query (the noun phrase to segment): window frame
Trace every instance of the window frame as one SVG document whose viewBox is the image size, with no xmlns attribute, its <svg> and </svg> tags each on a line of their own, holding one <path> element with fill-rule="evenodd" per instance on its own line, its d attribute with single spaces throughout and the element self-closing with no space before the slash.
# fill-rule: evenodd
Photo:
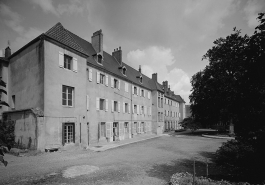
<svg viewBox="0 0 265 185">
<path fill-rule="evenodd" d="M 118 112 L 118 101 L 115 101 L 114 99 L 113 104 L 113 110 L 114 112 Z"/>
<path fill-rule="evenodd" d="M 99 76 L 99 83 L 105 85 L 106 75 L 102 73 L 100 73 Z"/>
<path fill-rule="evenodd" d="M 99 99 L 99 110 L 104 110 L 106 109 L 106 99 L 100 98 Z M 101 104 L 101 102 L 102 102 L 102 103 Z M 102 106 L 102 109 L 101 108 Z"/>
<path fill-rule="evenodd" d="M 63 68 L 69 70 L 73 71 L 73 57 L 69 55 L 65 54 L 64 55 L 64 63 Z M 66 64 L 66 60 L 67 58 L 70 59 L 68 64 L 67 66 Z M 70 65 L 70 69 L 68 68 L 69 66 L 68 65 Z"/>
<path fill-rule="evenodd" d="M 66 86 L 67 85 L 62 85 L 62 106 L 67 107 L 74 107 L 74 87 Z M 71 89 L 71 99 L 72 105 L 69 105 L 69 96 L 70 92 L 69 94 L 69 89 Z M 66 90 L 65 93 L 64 91 L 64 86 Z M 64 92 L 65 94 L 66 98 L 64 98 Z M 64 104 L 64 99 L 66 102 L 66 104 Z"/>
</svg>

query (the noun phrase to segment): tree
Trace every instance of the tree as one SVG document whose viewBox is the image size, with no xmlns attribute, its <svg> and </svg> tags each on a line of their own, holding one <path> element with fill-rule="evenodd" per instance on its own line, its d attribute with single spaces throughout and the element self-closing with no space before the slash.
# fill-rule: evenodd
<svg viewBox="0 0 265 185">
<path fill-rule="evenodd" d="M 9 145 L 14 142 L 14 124 L 8 124 L 6 123 L 2 120 L 0 120 L 0 145 Z M 6 86 L 6 84 L 3 80 L 2 82 L 2 77 L 0 77 L 0 86 L 5 88 Z M 1 100 L 2 96 L 0 96 L 0 105 L 9 106 L 6 102 Z M 3 93 L 7 94 L 7 93 L 4 89 L 0 89 L 0 91 L 1 95 Z"/>
<path fill-rule="evenodd" d="M 6 87 L 6 84 L 3 80 L 2 82 L 2 77 L 0 77 L 0 86 L 5 87 Z M 1 100 L 1 95 L 0 97 L 0 105 L 8 106 L 9 108 L 9 106 L 6 102 Z M 0 94 L 5 93 L 7 96 L 7 93 L 4 89 L 0 89 Z"/>
<path fill-rule="evenodd" d="M 192 116 L 198 121 L 205 125 L 211 125 L 219 123 L 229 123 L 232 121 L 235 126 L 236 140 L 225 143 L 217 152 L 216 156 L 218 163 L 224 165 L 242 172 L 242 176 L 248 177 L 253 174 L 263 179 L 263 168 L 265 164 L 265 152 L 264 148 L 265 144 L 265 82 L 264 74 L 265 68 L 265 20 L 264 13 L 260 13 L 258 19 L 260 23 L 255 29 L 254 33 L 250 36 L 246 35 L 242 36 L 240 30 L 234 28 L 233 33 L 225 38 L 220 38 L 214 41 L 214 46 L 202 57 L 210 62 L 205 69 L 193 75 L 191 82 L 192 84 L 192 92 L 190 96 Z"/>
<path fill-rule="evenodd" d="M 200 128 L 200 124 L 195 122 L 195 120 L 191 117 L 187 117 L 189 118 L 184 118 L 179 124 L 183 127 L 185 128 L 183 129 L 189 129 L 193 132 Z"/>
<path fill-rule="evenodd" d="M 205 125 L 210 125 L 220 123 L 230 123 L 232 120 L 235 125 L 235 131 L 239 134 L 246 134 L 264 127 L 265 115 L 265 78 L 262 78 L 265 68 L 265 51 L 265 37 L 264 14 L 259 14 L 260 25 L 256 27 L 254 34 L 251 36 L 246 35 L 242 36 L 240 30 L 234 29 L 233 33 L 225 38 L 220 38 L 214 41 L 214 46 L 203 56 L 203 60 L 208 60 L 209 63 L 204 70 L 194 74 L 191 81 L 192 87 L 192 92 L 190 96 L 192 116 L 198 121 Z"/>
</svg>

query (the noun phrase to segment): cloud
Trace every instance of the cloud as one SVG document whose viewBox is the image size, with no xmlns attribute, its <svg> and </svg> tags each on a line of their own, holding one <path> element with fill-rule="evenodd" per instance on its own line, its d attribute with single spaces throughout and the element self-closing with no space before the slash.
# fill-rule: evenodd
<svg viewBox="0 0 265 185">
<path fill-rule="evenodd" d="M 246 17 L 245 17 L 247 21 L 249 27 L 252 28 L 256 27 L 259 23 L 257 19 L 256 19 L 258 15 L 258 13 L 260 13 L 261 12 L 263 8 L 263 4 L 259 3 L 262 1 L 254 0 L 249 0 L 249 2 L 248 0 L 244 9 L 244 12 Z"/>
<path fill-rule="evenodd" d="M 11 9 L 7 6 L 4 4 L 0 4 L 0 14 L 4 17 L 8 17 L 8 20 L 4 20 L 5 24 L 11 28 L 18 33 L 23 33 L 24 31 L 24 29 L 20 24 L 22 20 L 21 21 L 21 16 L 15 12 L 11 11 Z"/>
<path fill-rule="evenodd" d="M 188 75 L 181 69 L 171 67 L 176 63 L 175 58 L 172 53 L 171 49 L 162 47 L 155 46 L 151 46 L 143 50 L 139 50 L 131 51 L 127 54 L 127 60 L 130 65 L 137 69 L 139 65 L 141 65 L 143 73 L 151 78 L 153 73 L 158 73 L 158 82 L 162 84 L 162 81 L 168 80 L 171 89 L 177 94 L 181 95 L 185 100 L 188 104 L 189 100 L 188 97 L 190 93 L 191 88 L 190 79 Z"/>
<path fill-rule="evenodd" d="M 63 14 L 72 14 L 76 13 L 76 14 L 80 13 L 81 14 L 83 12 L 84 8 L 80 0 L 69 0 L 69 3 L 62 4 L 58 4 L 57 7 L 53 5 L 53 0 L 29 0 L 29 2 L 40 7 L 45 13 L 52 13 L 58 17 Z"/>
<path fill-rule="evenodd" d="M 15 32 L 18 34 L 18 38 L 17 36 L 12 42 L 11 40 L 12 50 L 13 52 L 17 50 L 26 44 L 31 40 L 36 37 L 42 33 L 44 33 L 42 31 L 36 28 L 31 27 L 27 29 L 22 26 L 23 21 L 22 20 L 22 16 L 15 12 L 10 9 L 7 5 L 1 4 L 0 5 L 0 13 L 2 17 L 5 17 L 5 19 L 3 19 L 5 24 Z"/>
<path fill-rule="evenodd" d="M 46 13 L 52 13 L 56 15 L 57 17 L 58 15 L 58 13 L 54 7 L 53 4 L 52 0 L 30 0 L 30 2 L 41 7 L 42 10 Z"/>
<path fill-rule="evenodd" d="M 62 15 L 64 13 L 74 14 L 74 13 L 78 14 L 79 13 L 81 14 L 83 12 L 84 8 L 81 4 L 82 3 L 78 0 L 70 0 L 70 3 L 68 4 L 59 4 L 57 9 L 60 15 Z"/>
<path fill-rule="evenodd" d="M 197 36 L 197 41 L 202 41 L 211 35 L 215 34 L 218 30 L 224 26 L 223 22 L 224 18 L 228 17 L 231 13 L 233 13 L 237 4 L 233 3 L 233 0 L 224 0 L 218 1 L 208 0 L 200 1 L 188 0 L 184 6 L 184 9 L 182 17 L 183 25 L 185 25 L 185 29 L 190 30 Z"/>
</svg>

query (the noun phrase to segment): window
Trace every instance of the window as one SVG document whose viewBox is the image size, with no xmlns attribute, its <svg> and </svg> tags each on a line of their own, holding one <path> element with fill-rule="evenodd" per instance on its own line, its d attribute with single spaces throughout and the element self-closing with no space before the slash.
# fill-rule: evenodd
<svg viewBox="0 0 265 185">
<path fill-rule="evenodd" d="M 75 142 L 74 137 L 75 139 L 75 130 L 74 126 L 75 127 L 74 123 L 64 123 L 63 130 L 63 144 L 66 143 L 73 143 Z"/>
<path fill-rule="evenodd" d="M 119 81 L 116 79 L 114 79 L 114 88 L 117 88 L 118 90 L 119 85 Z"/>
<path fill-rule="evenodd" d="M 158 112 L 158 121 L 160 121 L 160 112 Z"/>
<path fill-rule="evenodd" d="M 161 121 L 163 121 L 163 112 L 161 112 Z"/>
<path fill-rule="evenodd" d="M 144 114 L 144 106 L 141 106 L 141 114 Z"/>
<path fill-rule="evenodd" d="M 103 84 L 104 84 L 104 80 L 105 76 L 104 74 L 100 74 L 100 83 Z"/>
<path fill-rule="evenodd" d="M 160 107 L 160 97 L 158 97 L 158 107 Z"/>
<path fill-rule="evenodd" d="M 96 97 L 96 110 L 103 110 L 108 111 L 108 99 L 100 98 Z"/>
<path fill-rule="evenodd" d="M 100 125 L 100 137 L 106 137 L 106 123 L 105 122 L 101 122 Z"/>
<path fill-rule="evenodd" d="M 144 90 L 142 88 L 141 92 L 141 96 L 144 97 Z"/>
<path fill-rule="evenodd" d="M 100 55 L 98 55 L 98 61 L 96 61 L 100 64 L 102 64 L 102 56 Z"/>
<path fill-rule="evenodd" d="M 12 95 L 12 107 L 10 108 L 15 109 L 15 95 Z"/>
<path fill-rule="evenodd" d="M 139 79 L 140 83 L 143 83 L 143 80 L 141 75 Z"/>
<path fill-rule="evenodd" d="M 126 122 L 124 124 L 124 131 L 125 133 L 129 133 L 129 124 L 130 123 Z"/>
<path fill-rule="evenodd" d="M 129 108 L 128 103 L 124 103 L 124 112 L 126 113 L 130 112 L 127 110 L 129 110 L 128 106 Z"/>
<path fill-rule="evenodd" d="M 72 57 L 67 55 L 64 55 L 64 68 L 67 69 L 72 70 Z"/>
<path fill-rule="evenodd" d="M 137 122 L 134 122 L 133 127 L 133 133 L 136 133 L 137 129 Z"/>
<path fill-rule="evenodd" d="M 120 80 L 116 79 L 112 77 L 111 78 L 111 87 L 114 88 L 121 90 L 120 89 L 120 83 L 121 85 Z"/>
<path fill-rule="evenodd" d="M 163 108 L 163 98 L 161 98 L 161 108 Z"/>
<path fill-rule="evenodd" d="M 125 75 L 126 75 L 126 68 L 124 66 L 122 69 L 122 74 Z"/>
<path fill-rule="evenodd" d="M 137 94 L 137 87 L 134 86 L 134 94 L 138 95 Z"/>
<path fill-rule="evenodd" d="M 98 109 L 102 110 L 105 110 L 105 100 L 104 99 L 100 99 L 100 108 Z"/>
<path fill-rule="evenodd" d="M 73 94 L 74 88 L 72 87 L 67 86 L 63 85 L 62 88 L 62 105 L 68 106 L 71 107 L 73 106 Z"/>
<path fill-rule="evenodd" d="M 112 100 L 112 112 L 120 112 L 120 103 L 121 102 L 117 101 Z"/>
<path fill-rule="evenodd" d="M 166 113 L 166 109 L 165 112 L 165 117 L 167 114 Z"/>
<path fill-rule="evenodd" d="M 117 112 L 118 110 L 118 102 L 116 101 L 114 101 L 114 111 Z"/>
<path fill-rule="evenodd" d="M 134 113 L 137 113 L 137 105 L 134 105 Z"/>
</svg>

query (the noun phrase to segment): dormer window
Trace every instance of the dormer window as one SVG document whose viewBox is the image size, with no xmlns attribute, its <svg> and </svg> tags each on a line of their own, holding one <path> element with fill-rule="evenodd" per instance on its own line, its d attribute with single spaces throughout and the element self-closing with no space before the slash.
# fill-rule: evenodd
<svg viewBox="0 0 265 185">
<path fill-rule="evenodd" d="M 98 55 L 97 59 L 99 59 L 96 61 L 100 64 L 102 64 L 102 56 L 100 55 Z"/>
<path fill-rule="evenodd" d="M 125 75 L 126 75 L 126 70 L 125 66 L 122 70 L 122 74 Z"/>
<path fill-rule="evenodd" d="M 125 76 L 126 76 L 126 70 L 127 70 L 125 66 L 120 66 L 119 69 L 121 73 Z"/>
<path fill-rule="evenodd" d="M 143 80 L 141 75 L 139 79 L 140 83 L 143 83 Z"/>
</svg>

